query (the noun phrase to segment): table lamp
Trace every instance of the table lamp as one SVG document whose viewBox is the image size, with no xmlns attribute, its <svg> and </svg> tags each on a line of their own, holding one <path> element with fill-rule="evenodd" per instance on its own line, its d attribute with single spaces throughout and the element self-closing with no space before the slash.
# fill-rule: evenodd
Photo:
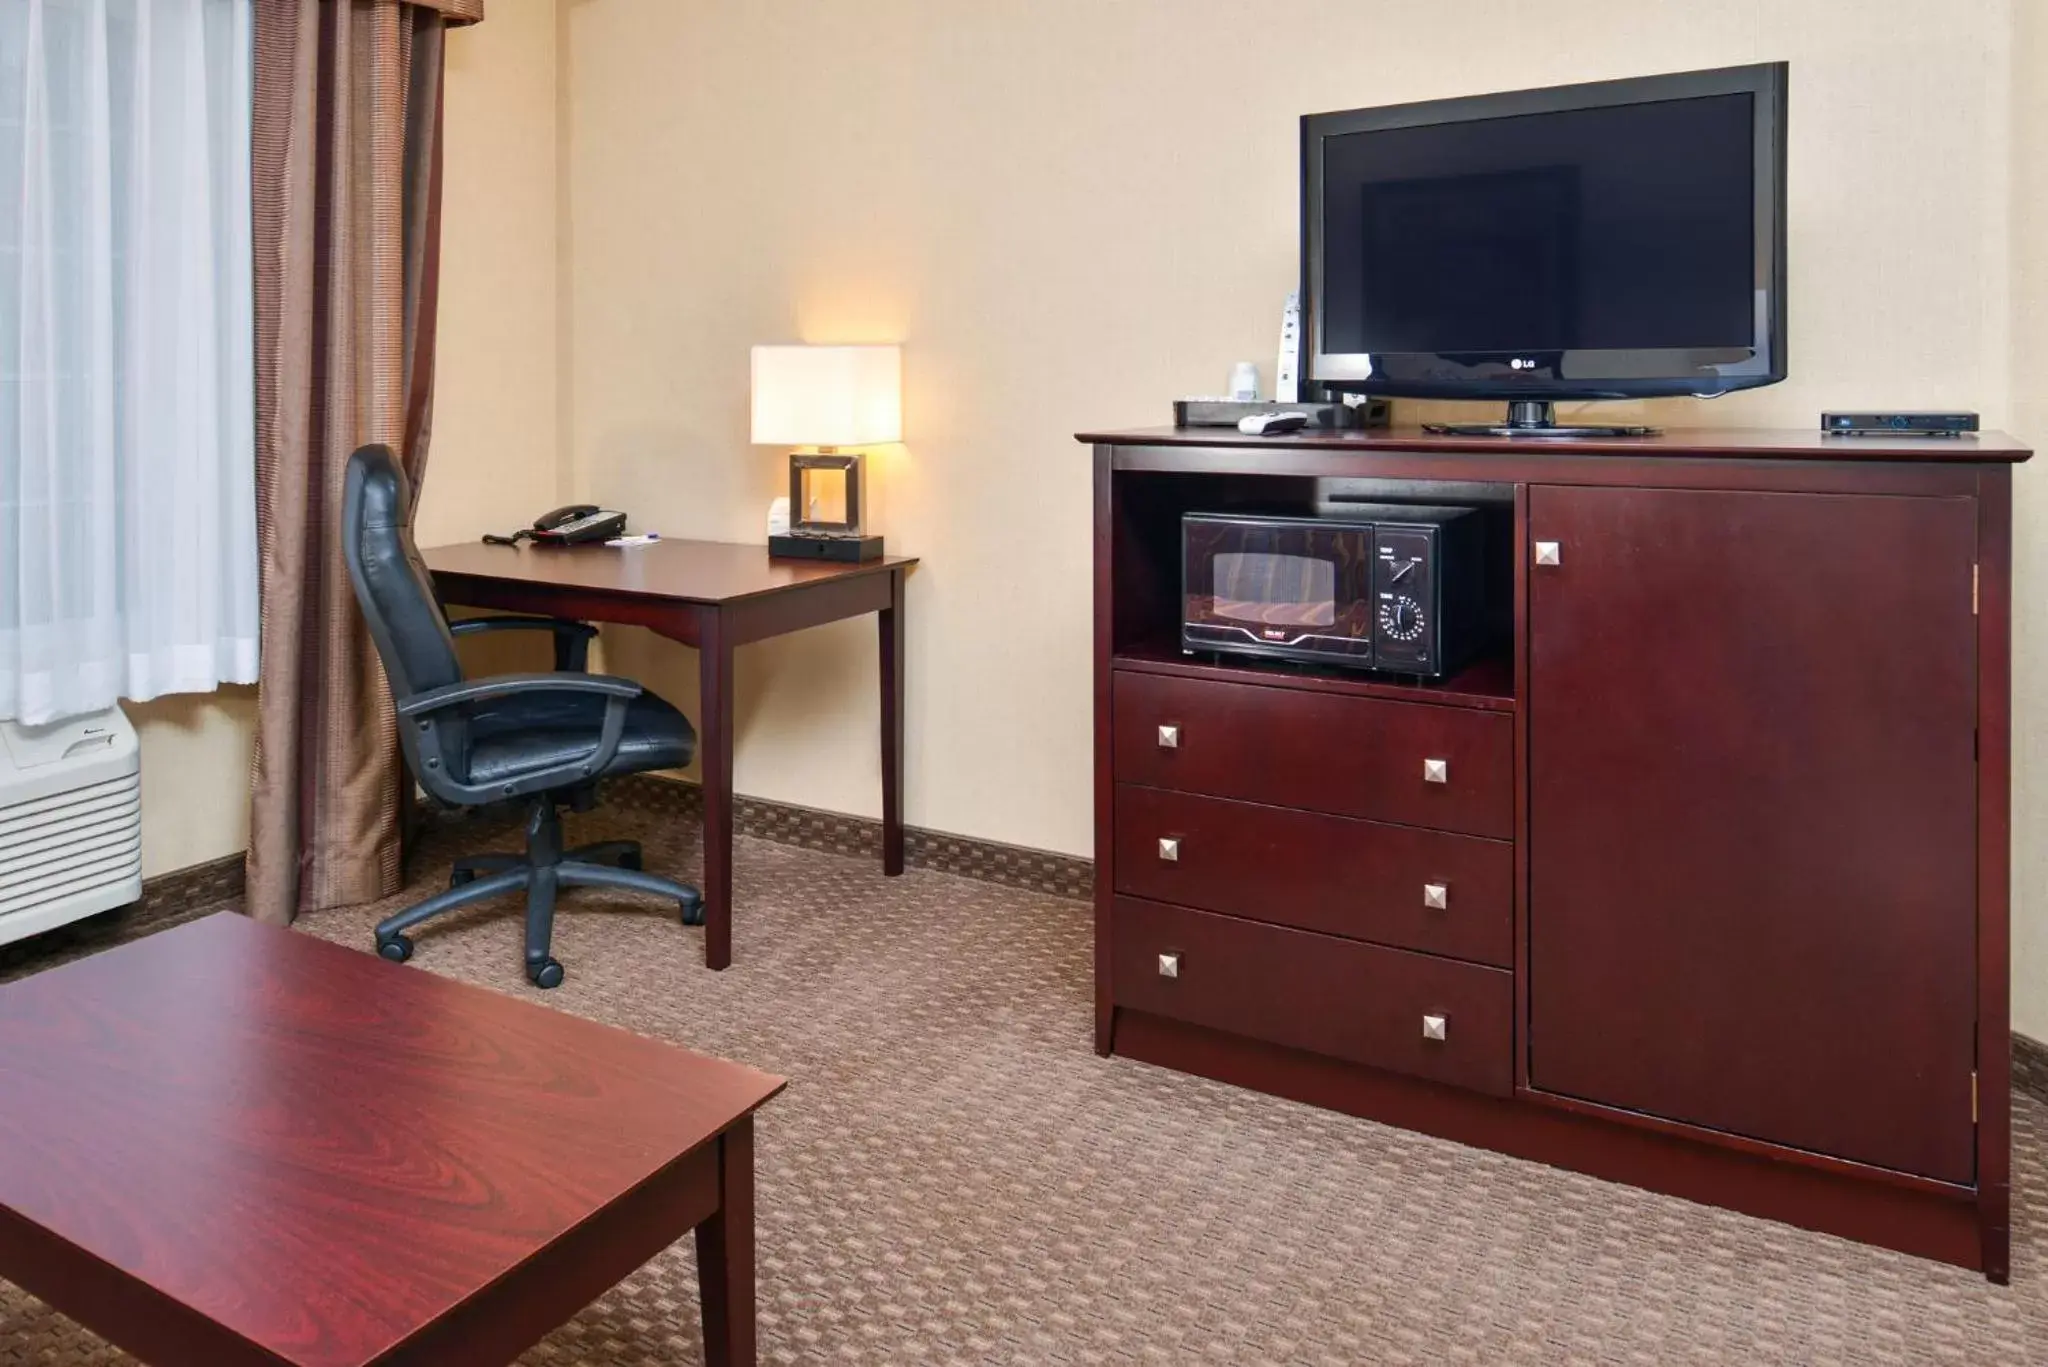
<svg viewBox="0 0 2048 1367">
<path fill-rule="evenodd" d="M 852 448 L 897 442 L 901 436 L 900 348 L 894 345 L 758 345 L 752 348 L 752 443 L 791 446 L 789 478 L 790 530 L 769 538 L 770 555 L 854 562 L 875 559 L 883 554 L 883 539 L 863 531 L 861 519 L 866 498 L 863 458 Z"/>
</svg>

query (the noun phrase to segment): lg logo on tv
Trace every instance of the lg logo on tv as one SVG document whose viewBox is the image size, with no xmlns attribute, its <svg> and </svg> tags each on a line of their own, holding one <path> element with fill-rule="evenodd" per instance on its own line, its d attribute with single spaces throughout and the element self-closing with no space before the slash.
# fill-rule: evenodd
<svg viewBox="0 0 2048 1367">
<path fill-rule="evenodd" d="M 1509 363 L 1511 368 L 1517 370 L 1532 370 L 1537 367 L 1537 362 L 1532 359 L 1512 358 Z"/>
</svg>

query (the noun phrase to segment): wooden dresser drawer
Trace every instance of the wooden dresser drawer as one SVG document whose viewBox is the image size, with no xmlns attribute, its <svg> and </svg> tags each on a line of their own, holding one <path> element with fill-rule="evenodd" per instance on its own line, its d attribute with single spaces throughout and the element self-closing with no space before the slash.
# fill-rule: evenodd
<svg viewBox="0 0 2048 1367">
<path fill-rule="evenodd" d="M 1504 967 L 1513 963 L 1512 918 L 1513 846 L 1507 842 L 1129 785 L 1118 785 L 1115 801 L 1115 876 L 1117 892 Z"/>
<path fill-rule="evenodd" d="M 1513 836 L 1512 716 L 1441 706 L 1332 695 L 1289 689 L 1119 671 L 1113 685 L 1113 748 L 1116 779 L 1123 782 L 1501 838 Z"/>
<path fill-rule="evenodd" d="M 1502 1096 L 1512 1092 L 1512 974 L 1505 971 L 1120 896 L 1116 899 L 1112 946 L 1112 991 L 1115 1004 L 1309 1051 Z"/>
</svg>

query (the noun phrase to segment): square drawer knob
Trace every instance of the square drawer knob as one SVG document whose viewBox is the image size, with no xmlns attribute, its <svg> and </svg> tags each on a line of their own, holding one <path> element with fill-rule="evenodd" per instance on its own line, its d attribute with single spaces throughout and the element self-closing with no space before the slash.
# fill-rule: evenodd
<svg viewBox="0 0 2048 1367">
<path fill-rule="evenodd" d="M 1422 1019 L 1422 1031 L 1424 1039 L 1432 1041 L 1446 1041 L 1447 1017 L 1440 1015 L 1425 1015 Z"/>
<path fill-rule="evenodd" d="M 1160 976 L 1166 978 L 1175 978 L 1179 976 L 1180 955 L 1176 953 L 1160 953 L 1158 957 L 1158 971 Z"/>
<path fill-rule="evenodd" d="M 1423 777 L 1426 782 L 1443 784 L 1448 782 L 1448 760 L 1440 758 L 1426 758 L 1423 763 Z"/>
<path fill-rule="evenodd" d="M 1423 905 L 1429 909 L 1446 909 L 1448 904 L 1448 888 L 1446 884 L 1438 883 L 1425 883 L 1423 890 Z"/>
<path fill-rule="evenodd" d="M 1160 725 L 1157 729 L 1157 743 L 1160 748 L 1171 749 L 1178 749 L 1180 731 L 1177 725 Z"/>
<path fill-rule="evenodd" d="M 1168 862 L 1178 862 L 1180 849 L 1180 843 L 1177 838 L 1163 837 L 1158 840 L 1158 851 L 1160 860 Z"/>
<path fill-rule="evenodd" d="M 1540 566 L 1557 566 L 1561 564 L 1560 543 L 1555 541 L 1536 541 L 1535 546 L 1535 563 Z"/>
</svg>

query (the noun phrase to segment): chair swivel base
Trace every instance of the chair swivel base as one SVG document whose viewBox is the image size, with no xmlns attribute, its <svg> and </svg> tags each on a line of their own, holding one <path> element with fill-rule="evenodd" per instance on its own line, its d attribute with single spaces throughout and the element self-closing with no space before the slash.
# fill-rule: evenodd
<svg viewBox="0 0 2048 1367">
<path fill-rule="evenodd" d="M 560 843 L 560 819 L 553 799 L 537 802 L 527 824 L 527 852 L 523 855 L 497 854 L 469 857 L 454 865 L 449 889 L 380 922 L 375 933 L 378 954 L 398 964 L 409 960 L 415 946 L 405 931 L 431 917 L 491 898 L 523 890 L 527 895 L 525 967 L 529 980 L 542 989 L 551 989 L 563 981 L 563 966 L 549 954 L 557 892 L 565 887 L 603 886 L 676 900 L 683 925 L 702 925 L 704 918 L 702 893 L 691 885 L 642 871 L 642 853 L 637 842 L 611 841 L 564 851 Z"/>
</svg>

